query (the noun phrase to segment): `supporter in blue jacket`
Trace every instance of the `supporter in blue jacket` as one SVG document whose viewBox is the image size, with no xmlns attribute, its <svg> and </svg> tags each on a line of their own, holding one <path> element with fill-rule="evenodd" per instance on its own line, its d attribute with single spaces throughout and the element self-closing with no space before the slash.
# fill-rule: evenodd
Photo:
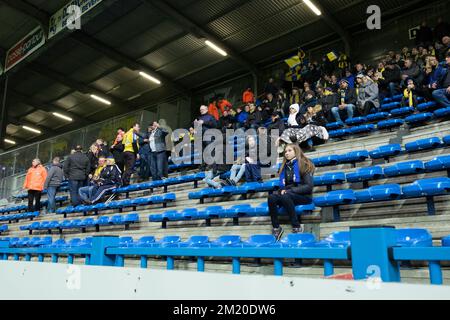
<svg viewBox="0 0 450 320">
<path fill-rule="evenodd" d="M 273 230 L 273 235 L 279 240 L 283 234 L 283 230 L 280 226 L 278 219 L 278 209 L 283 208 L 290 218 L 293 230 L 293 233 L 297 233 L 304 232 L 294 208 L 299 205 L 312 204 L 313 182 L 313 177 L 315 169 L 314 165 L 311 160 L 306 157 L 298 145 L 294 144 L 288 144 L 284 151 L 284 159 L 280 171 L 280 191 L 269 196 L 268 201 L 269 210 L 272 222 Z"/>
</svg>

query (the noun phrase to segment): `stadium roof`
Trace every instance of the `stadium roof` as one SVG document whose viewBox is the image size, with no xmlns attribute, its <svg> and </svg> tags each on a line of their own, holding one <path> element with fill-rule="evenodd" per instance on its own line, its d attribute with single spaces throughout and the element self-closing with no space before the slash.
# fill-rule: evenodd
<svg viewBox="0 0 450 320">
<path fill-rule="evenodd" d="M 17 146 L 50 137 L 110 117 L 154 104 L 160 100 L 179 95 L 189 95 L 201 88 L 224 79 L 247 73 L 256 75 L 261 67 L 279 59 L 299 46 L 306 49 L 340 37 L 349 43 L 349 31 L 365 23 L 367 5 L 380 4 L 385 16 L 403 12 L 405 6 L 412 8 L 425 1 L 386 0 L 382 1 L 341 0 L 325 0 L 315 1 L 322 13 L 319 17 L 301 0 L 102 0 L 81 18 L 81 30 L 63 30 L 49 39 L 33 53 L 1 76 L 3 81 L 8 76 L 6 133 L 4 137 L 17 142 Z M 69 0 L 0 0 L 0 57 L 3 65 L 7 51 L 41 25 L 48 34 L 51 17 L 67 4 Z M 226 52 L 226 57 L 205 43 L 207 39 Z M 106 99 L 110 104 L 98 101 L 95 97 Z M 24 126 L 39 130 L 34 132 L 24 129 Z M 74 120 L 69 122 L 64 116 Z"/>
</svg>

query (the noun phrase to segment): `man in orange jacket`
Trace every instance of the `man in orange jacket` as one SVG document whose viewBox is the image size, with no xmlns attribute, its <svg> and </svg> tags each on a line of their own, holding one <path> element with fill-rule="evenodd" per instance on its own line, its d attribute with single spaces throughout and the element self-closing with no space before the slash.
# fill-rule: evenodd
<svg viewBox="0 0 450 320">
<path fill-rule="evenodd" d="M 251 88 L 249 87 L 245 90 L 247 91 L 244 91 L 242 100 L 244 104 L 254 103 L 255 101 L 254 93 L 253 93 Z"/>
<path fill-rule="evenodd" d="M 217 122 L 219 119 L 219 112 L 217 106 L 217 100 L 215 97 L 212 102 L 209 105 L 208 110 L 208 114 L 209 114 L 215 118 Z"/>
<path fill-rule="evenodd" d="M 47 176 L 47 170 L 42 165 L 39 159 L 34 159 L 31 166 L 28 171 L 24 183 L 23 188 L 28 191 L 28 211 L 31 212 L 36 211 L 40 211 L 40 204 L 41 194 L 44 188 L 44 184 L 46 180 Z M 33 207 L 33 201 L 36 202 Z"/>
</svg>

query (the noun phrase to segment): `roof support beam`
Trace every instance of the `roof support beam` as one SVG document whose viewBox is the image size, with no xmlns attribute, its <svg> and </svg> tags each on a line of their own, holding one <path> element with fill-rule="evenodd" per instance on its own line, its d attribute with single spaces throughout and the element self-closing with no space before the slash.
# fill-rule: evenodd
<svg viewBox="0 0 450 320">
<path fill-rule="evenodd" d="M 80 43 L 93 49 L 103 54 L 113 60 L 123 65 L 132 70 L 138 71 L 142 71 L 158 79 L 163 83 L 172 84 L 174 88 L 187 95 L 191 94 L 189 90 L 180 85 L 176 83 L 171 79 L 161 74 L 156 73 L 155 71 L 141 63 L 137 62 L 129 57 L 104 44 L 96 39 L 80 31 L 72 33 L 72 38 Z"/>
<path fill-rule="evenodd" d="M 83 94 L 88 94 L 86 95 L 94 94 L 110 101 L 116 106 L 125 111 L 129 111 L 128 107 L 125 104 L 122 100 L 106 94 L 106 93 L 96 89 L 84 84 L 71 79 L 69 77 L 52 70 L 47 67 L 40 65 L 36 63 L 30 63 L 27 67 L 28 69 L 37 74 L 42 75 L 52 80 L 60 83 L 66 86 Z"/>
<path fill-rule="evenodd" d="M 258 69 L 255 65 L 240 54 L 234 49 L 227 45 L 220 39 L 216 36 L 210 33 L 186 17 L 168 4 L 164 1 L 160 0 L 145 0 L 145 2 L 149 4 L 158 10 L 162 13 L 166 15 L 181 26 L 187 31 L 195 36 L 200 39 L 207 39 L 213 42 L 224 49 L 228 54 L 240 64 L 252 73 L 259 74 Z"/>
<path fill-rule="evenodd" d="M 38 135 L 41 135 L 47 133 L 51 135 L 56 135 L 56 131 L 50 128 L 41 126 L 27 121 L 25 120 L 18 119 L 14 117 L 10 116 L 8 116 L 8 122 L 11 124 L 18 126 L 22 126 L 24 125 L 38 130 L 42 133 Z"/>
<path fill-rule="evenodd" d="M 22 0 L 0 0 L 1 2 L 10 7 L 28 16 L 33 19 L 40 24 L 42 28 L 46 31 L 48 30 L 49 22 L 49 17 L 47 13 L 38 9 L 34 6 Z"/>
<path fill-rule="evenodd" d="M 46 104 L 39 101 L 34 98 L 21 94 L 13 90 L 9 90 L 8 94 L 9 94 L 10 98 L 21 102 L 33 107 L 34 110 L 41 110 L 49 113 L 56 112 L 61 113 L 70 117 L 75 121 L 79 122 L 80 125 L 88 125 L 93 123 L 93 121 L 70 112 L 63 108 L 53 105 Z"/>
</svg>

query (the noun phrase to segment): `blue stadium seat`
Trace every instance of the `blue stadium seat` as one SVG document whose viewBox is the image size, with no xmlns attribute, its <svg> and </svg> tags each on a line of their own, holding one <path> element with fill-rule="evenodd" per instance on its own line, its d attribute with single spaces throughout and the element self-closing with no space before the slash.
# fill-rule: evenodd
<svg viewBox="0 0 450 320">
<path fill-rule="evenodd" d="M 185 248 L 188 247 L 204 247 L 208 245 L 209 243 L 209 237 L 207 236 L 191 236 L 187 241 L 178 243 L 178 246 L 181 247 Z"/>
<path fill-rule="evenodd" d="M 156 241 L 154 236 L 146 236 L 142 237 L 137 241 L 133 243 L 130 244 L 129 242 L 127 245 L 129 247 L 152 247 L 155 242 Z"/>
<path fill-rule="evenodd" d="M 220 189 L 219 189 L 208 188 L 197 191 L 191 192 L 188 194 L 188 198 L 191 199 L 202 199 L 210 197 L 214 197 L 221 196 L 222 194 L 222 190 Z"/>
<path fill-rule="evenodd" d="M 427 172 L 446 170 L 450 169 L 450 155 L 446 155 L 442 156 L 439 156 L 425 163 L 425 168 Z"/>
<path fill-rule="evenodd" d="M 133 244 L 134 242 L 133 238 L 128 236 L 124 236 L 126 237 L 120 237 L 119 240 L 119 247 L 124 247 L 133 246 L 129 244 Z"/>
<path fill-rule="evenodd" d="M 404 124 L 404 120 L 400 119 L 388 119 L 390 120 L 385 120 L 378 122 L 377 127 L 379 130 L 395 128 L 396 127 L 398 127 Z"/>
<path fill-rule="evenodd" d="M 347 231 L 342 231 L 340 232 L 335 232 L 328 236 L 324 239 L 318 242 L 314 242 L 306 244 L 305 246 L 310 247 L 316 247 L 337 248 L 346 248 L 350 246 L 350 233 Z"/>
<path fill-rule="evenodd" d="M 403 175 L 417 174 L 425 172 L 425 167 L 423 162 L 419 160 L 415 160 L 413 161 L 401 162 L 384 168 L 384 175 L 388 177 L 402 176 Z"/>
<path fill-rule="evenodd" d="M 75 244 L 72 244 L 72 246 L 80 248 L 88 248 L 92 247 L 92 242 L 93 238 L 91 237 L 86 237 L 88 238 L 83 239 Z"/>
<path fill-rule="evenodd" d="M 396 229 L 397 237 L 397 245 L 404 247 L 431 247 L 433 243 L 432 235 L 428 231 L 424 229 Z"/>
<path fill-rule="evenodd" d="M 393 102 L 389 103 L 381 105 L 381 110 L 384 111 L 391 111 L 389 110 L 400 108 L 401 106 L 400 102 Z"/>
<path fill-rule="evenodd" d="M 395 117 L 399 117 L 411 114 L 416 110 L 412 107 L 403 107 L 401 108 L 393 109 L 390 111 L 391 115 Z"/>
<path fill-rule="evenodd" d="M 271 247 L 275 245 L 276 245 L 276 238 L 272 235 L 252 235 L 245 241 L 242 244 L 243 247 Z"/>
<path fill-rule="evenodd" d="M 379 113 L 371 114 L 370 114 L 366 117 L 369 122 L 373 122 L 387 119 L 389 117 L 389 113 L 387 112 L 377 112 Z"/>
<path fill-rule="evenodd" d="M 370 150 L 369 154 L 372 159 L 378 159 L 395 156 L 401 153 L 402 152 L 402 148 L 400 144 L 391 144 L 387 145 L 381 146 L 371 151 Z"/>
<path fill-rule="evenodd" d="M 432 102 L 427 102 L 418 104 L 416 108 L 417 108 L 418 111 L 422 112 L 434 109 L 438 106 L 436 102 L 434 101 L 430 101 Z"/>
<path fill-rule="evenodd" d="M 423 123 L 428 121 L 432 119 L 434 114 L 426 112 L 428 113 L 422 113 L 409 116 L 405 118 L 405 122 L 409 124 L 410 125 L 414 125 Z"/>
<path fill-rule="evenodd" d="M 353 190 L 339 190 L 337 191 L 332 191 L 327 193 L 326 195 L 317 197 L 314 198 L 314 203 L 316 206 L 323 207 L 333 206 L 353 203 L 356 199 Z"/>
<path fill-rule="evenodd" d="M 331 185 L 340 184 L 344 183 L 346 179 L 345 177 L 345 173 L 341 172 L 332 172 L 330 173 L 325 173 L 324 175 L 320 176 L 314 176 L 314 185 L 316 186 L 320 186 Z"/>
<path fill-rule="evenodd" d="M 328 155 L 330 156 L 326 156 L 312 159 L 313 162 L 315 166 L 319 167 L 323 166 L 336 165 L 339 163 L 339 156 L 337 155 Z"/>
<path fill-rule="evenodd" d="M 87 218 L 83 220 L 80 226 L 80 227 L 84 228 L 93 227 L 95 226 L 95 220 L 92 218 Z"/>
<path fill-rule="evenodd" d="M 348 135 L 351 134 L 350 129 L 338 129 L 340 130 L 335 130 L 329 131 L 329 137 L 332 138 L 340 138 Z"/>
<path fill-rule="evenodd" d="M 443 137 L 443 139 L 442 139 L 444 143 L 448 146 L 450 145 L 450 135 Z"/>
<path fill-rule="evenodd" d="M 354 134 L 365 133 L 371 132 L 375 130 L 375 125 L 371 124 L 364 124 L 366 125 L 361 125 L 354 127 L 348 130 L 350 130 L 350 134 Z"/>
<path fill-rule="evenodd" d="M 60 229 L 68 229 L 72 228 L 72 221 L 68 220 L 65 220 L 61 222 L 59 226 Z"/>
<path fill-rule="evenodd" d="M 135 213 L 130 213 L 124 216 L 123 217 L 123 223 L 126 224 L 130 224 L 139 222 L 139 214 Z"/>
<path fill-rule="evenodd" d="M 178 246 L 178 243 L 182 242 L 180 236 L 166 236 L 161 239 L 155 242 L 154 245 L 154 246 L 161 247 L 174 247 Z"/>
<path fill-rule="evenodd" d="M 67 247 L 78 247 L 82 241 L 80 238 L 74 238 L 68 241 L 70 242 L 67 243 Z"/>
<path fill-rule="evenodd" d="M 346 154 L 340 155 L 339 156 L 339 163 L 347 163 L 362 162 L 369 158 L 369 152 L 366 150 L 360 150 L 358 151 L 353 151 Z"/>
<path fill-rule="evenodd" d="M 371 187 L 365 190 L 357 191 L 354 192 L 356 200 L 355 203 L 364 203 L 378 201 L 384 201 L 400 199 L 402 193 L 400 185 L 396 184 L 387 184 L 385 185 L 379 185 Z"/>
<path fill-rule="evenodd" d="M 112 225 L 119 225 L 123 224 L 123 219 L 121 215 L 116 215 L 112 216 L 109 220 L 109 224 Z"/>
<path fill-rule="evenodd" d="M 242 246 L 241 236 L 237 235 L 224 235 L 222 236 L 221 236 L 215 240 L 210 242 L 209 245 L 211 247 L 235 247 Z"/>
<path fill-rule="evenodd" d="M 100 226 L 104 225 L 108 225 L 110 220 L 109 217 L 103 216 L 101 217 L 100 217 L 95 221 L 95 225 Z"/>
<path fill-rule="evenodd" d="M 445 107 L 447 108 L 442 108 L 435 111 L 434 110 L 434 114 L 437 118 L 441 118 L 450 117 L 450 107 Z"/>
<path fill-rule="evenodd" d="M 400 94 L 392 96 L 392 101 L 397 102 L 401 101 L 403 97 L 403 94 Z"/>
<path fill-rule="evenodd" d="M 281 239 L 280 244 L 284 247 L 297 248 L 306 246 L 307 244 L 311 244 L 315 242 L 316 240 L 314 235 L 312 234 L 304 233 L 302 234 L 289 234 Z"/>
<path fill-rule="evenodd" d="M 216 212 L 213 214 L 209 213 L 208 208 L 207 211 L 211 218 L 212 217 L 227 218 L 234 218 L 248 216 L 252 216 L 252 215 L 255 211 L 255 209 L 249 204 L 239 204 L 223 210 L 223 212 Z"/>
<path fill-rule="evenodd" d="M 71 229 L 79 229 L 81 228 L 82 220 L 78 219 L 74 219 L 73 221 L 72 219 L 71 225 Z"/>
<path fill-rule="evenodd" d="M 39 230 L 48 230 L 49 228 L 50 222 L 48 221 L 42 221 L 39 227 Z"/>
<path fill-rule="evenodd" d="M 345 120 L 345 124 L 346 124 L 350 126 L 354 126 L 362 124 L 366 122 L 367 121 L 366 117 L 353 117 L 355 118 Z"/>
<path fill-rule="evenodd" d="M 426 196 L 433 196 L 445 194 L 450 191 L 450 178 L 444 177 L 439 178 L 433 178 L 418 180 L 409 185 L 403 186 L 402 191 L 405 197 L 412 198 Z"/>
<path fill-rule="evenodd" d="M 326 128 L 329 130 L 333 130 L 340 129 L 344 127 L 344 123 L 340 121 L 339 122 L 335 122 L 326 124 Z"/>
<path fill-rule="evenodd" d="M 450 247 L 450 235 L 445 237 L 442 240 L 442 246 L 445 247 Z"/>
<path fill-rule="evenodd" d="M 422 139 L 405 144 L 405 148 L 407 152 L 412 152 L 424 150 L 433 149 L 441 146 L 442 144 L 441 139 L 438 137 L 434 137 L 430 138 Z"/>
<path fill-rule="evenodd" d="M 380 179 L 384 177 L 383 168 L 379 166 L 375 166 L 373 167 L 366 167 L 357 169 L 355 172 L 347 173 L 346 178 L 347 182 L 361 182 L 373 180 Z"/>
<path fill-rule="evenodd" d="M 66 241 L 63 239 L 57 239 L 57 240 L 50 244 L 45 247 L 49 247 L 56 248 L 66 247 L 67 245 Z"/>
</svg>

